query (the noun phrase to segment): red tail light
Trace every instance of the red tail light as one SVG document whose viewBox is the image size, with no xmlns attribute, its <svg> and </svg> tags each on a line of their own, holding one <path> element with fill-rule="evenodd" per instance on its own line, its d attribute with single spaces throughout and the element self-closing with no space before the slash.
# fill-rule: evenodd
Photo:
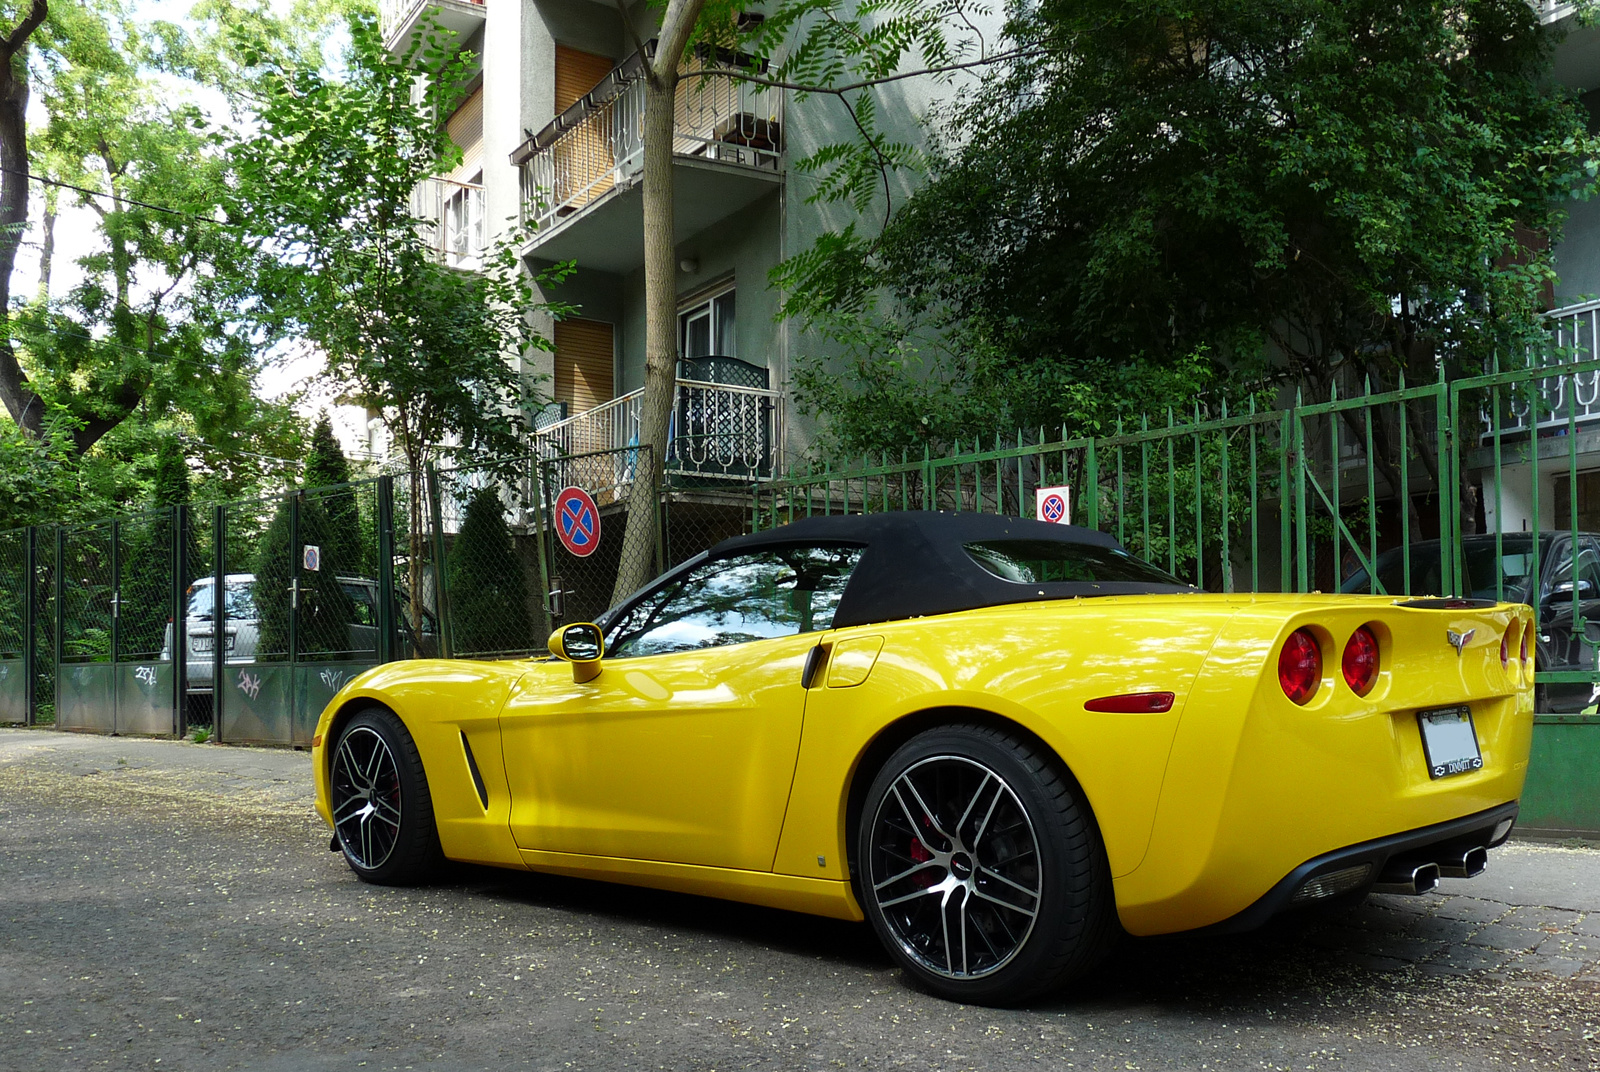
<svg viewBox="0 0 1600 1072">
<path fill-rule="evenodd" d="M 1303 704 L 1310 700 L 1320 685 L 1322 670 L 1320 646 L 1316 638 L 1309 630 L 1302 628 L 1291 634 L 1285 642 L 1279 658 L 1278 673 L 1281 687 L 1288 698 L 1298 704 Z"/>
<path fill-rule="evenodd" d="M 1370 628 L 1363 626 L 1354 632 L 1345 647 L 1341 660 L 1343 676 L 1350 688 L 1359 696 L 1364 696 L 1370 691 L 1377 678 L 1379 667 L 1379 653 L 1377 640 Z"/>
<path fill-rule="evenodd" d="M 1528 635 L 1531 629 L 1525 627 L 1521 635 L 1520 654 L 1520 658 L 1525 664 L 1528 660 L 1529 656 Z"/>
<path fill-rule="evenodd" d="M 1503 669 L 1509 668 L 1509 633 L 1503 634 L 1500 646 L 1500 659 Z"/>
</svg>

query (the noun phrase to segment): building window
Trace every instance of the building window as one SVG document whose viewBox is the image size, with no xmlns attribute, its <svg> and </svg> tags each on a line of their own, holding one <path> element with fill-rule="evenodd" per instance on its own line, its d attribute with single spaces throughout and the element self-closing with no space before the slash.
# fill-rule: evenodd
<svg viewBox="0 0 1600 1072">
<path fill-rule="evenodd" d="M 694 299 L 692 303 L 679 311 L 679 344 L 681 356 L 687 360 L 713 356 L 736 357 L 735 296 L 734 289 L 730 286 L 719 293 Z"/>
<path fill-rule="evenodd" d="M 484 216 L 482 176 L 481 171 L 473 177 L 471 185 L 450 184 L 447 188 L 444 207 L 444 232 L 446 263 L 453 267 L 476 268 L 484 245 Z"/>
</svg>

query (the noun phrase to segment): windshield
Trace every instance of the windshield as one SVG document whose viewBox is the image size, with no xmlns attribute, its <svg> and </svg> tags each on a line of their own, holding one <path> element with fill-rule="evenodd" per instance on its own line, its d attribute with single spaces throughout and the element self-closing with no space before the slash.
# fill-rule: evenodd
<svg viewBox="0 0 1600 1072">
<path fill-rule="evenodd" d="M 1531 588 L 1530 575 L 1533 565 L 1533 542 L 1531 536 L 1518 534 L 1502 536 L 1497 588 L 1496 549 L 1494 541 L 1474 539 L 1463 543 L 1464 595 L 1482 599 L 1498 599 L 1501 587 L 1506 601 L 1526 602 Z M 1438 595 L 1444 592 L 1439 541 L 1430 541 L 1411 548 L 1409 585 L 1405 576 L 1405 562 L 1402 549 L 1398 548 L 1380 554 L 1376 562 L 1378 579 L 1385 595 Z M 1339 587 L 1342 593 L 1368 593 L 1371 587 L 1367 570 L 1359 569 Z M 1552 539 L 1543 536 L 1540 541 L 1541 559 L 1548 559 Z"/>
<path fill-rule="evenodd" d="M 227 617 L 231 620 L 256 620 L 257 614 L 250 591 L 250 582 L 228 582 L 227 587 Z M 207 582 L 194 584 L 189 590 L 188 618 L 208 621 L 212 619 L 214 601 L 213 596 L 214 583 Z"/>
<path fill-rule="evenodd" d="M 1182 586 L 1183 582 L 1119 548 L 1054 540 L 994 540 L 964 545 L 967 554 L 988 572 L 1007 581 L 1025 584 L 1057 582 L 1130 582 Z"/>
</svg>

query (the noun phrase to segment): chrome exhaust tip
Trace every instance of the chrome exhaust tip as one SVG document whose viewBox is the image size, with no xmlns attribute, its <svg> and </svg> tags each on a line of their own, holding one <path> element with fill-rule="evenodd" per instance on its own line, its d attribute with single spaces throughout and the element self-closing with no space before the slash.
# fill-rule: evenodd
<svg viewBox="0 0 1600 1072">
<path fill-rule="evenodd" d="M 1481 846 L 1477 846 L 1439 861 L 1440 876 L 1456 878 L 1474 878 L 1483 873 L 1487 866 L 1487 849 Z"/>
<path fill-rule="evenodd" d="M 1431 891 L 1437 887 L 1441 874 L 1440 865 L 1431 862 L 1418 864 L 1409 862 L 1403 862 L 1398 864 L 1390 864 L 1372 887 L 1372 892 L 1399 895 L 1420 895 Z"/>
</svg>

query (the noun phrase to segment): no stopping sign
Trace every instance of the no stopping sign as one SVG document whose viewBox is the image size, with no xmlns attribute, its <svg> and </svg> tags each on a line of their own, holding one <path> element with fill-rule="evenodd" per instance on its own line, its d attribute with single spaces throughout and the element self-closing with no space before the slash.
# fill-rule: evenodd
<svg viewBox="0 0 1600 1072">
<path fill-rule="evenodd" d="M 555 502 L 556 535 L 566 549 L 576 557 L 587 557 L 597 549 L 601 534 L 601 523 L 597 507 L 591 496 L 581 488 L 570 486 L 560 492 Z"/>
</svg>

